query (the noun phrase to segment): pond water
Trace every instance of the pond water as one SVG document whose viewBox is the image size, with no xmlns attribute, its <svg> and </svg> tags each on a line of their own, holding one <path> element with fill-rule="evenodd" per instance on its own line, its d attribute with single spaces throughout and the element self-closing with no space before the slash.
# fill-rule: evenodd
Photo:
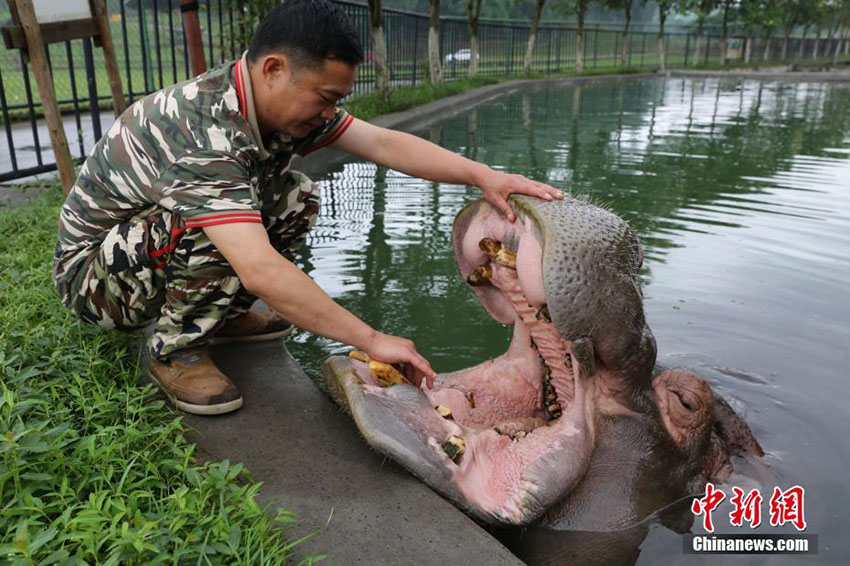
<svg viewBox="0 0 850 566">
<path fill-rule="evenodd" d="M 606 205 L 632 223 L 645 247 L 643 278 L 647 318 L 658 342 L 659 363 L 690 367 L 707 379 L 747 420 L 764 447 L 778 485 L 804 485 L 807 532 L 820 536 L 817 556 L 682 556 L 682 536 L 656 523 L 627 563 L 656 564 L 674 559 L 697 564 L 731 563 L 844 564 L 850 562 L 850 408 L 850 87 L 837 84 L 759 82 L 750 80 L 655 78 L 537 89 L 484 103 L 419 133 L 446 148 L 505 171 L 521 173 Z M 503 353 L 512 332 L 492 321 L 458 276 L 451 246 L 452 221 L 463 205 L 479 197 L 475 188 L 422 181 L 366 163 L 347 162 L 321 179 L 323 207 L 301 264 L 334 298 L 379 330 L 413 339 L 438 372 L 455 370 Z M 302 332 L 290 340 L 290 350 L 308 373 L 316 374 L 326 356 L 346 350 L 340 345 Z M 714 513 L 719 532 L 749 533 L 729 526 L 726 507 Z M 781 531 L 766 524 L 759 530 L 769 534 Z"/>
</svg>

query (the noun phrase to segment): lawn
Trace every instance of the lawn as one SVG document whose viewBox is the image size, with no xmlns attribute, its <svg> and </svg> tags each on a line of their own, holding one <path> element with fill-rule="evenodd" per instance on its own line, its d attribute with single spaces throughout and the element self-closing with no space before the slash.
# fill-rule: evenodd
<svg viewBox="0 0 850 566">
<path fill-rule="evenodd" d="M 185 439 L 186 427 L 150 386 L 138 384 L 140 368 L 137 336 L 105 331 L 84 323 L 63 308 L 52 285 L 50 271 L 61 193 L 55 185 L 33 202 L 0 212 L 0 367 L 0 564 L 282 564 L 297 541 L 286 541 L 285 528 L 295 520 L 290 512 L 281 509 L 269 514 L 256 501 L 260 486 L 241 465 L 225 461 L 202 463 L 193 456 L 194 446 Z"/>
</svg>

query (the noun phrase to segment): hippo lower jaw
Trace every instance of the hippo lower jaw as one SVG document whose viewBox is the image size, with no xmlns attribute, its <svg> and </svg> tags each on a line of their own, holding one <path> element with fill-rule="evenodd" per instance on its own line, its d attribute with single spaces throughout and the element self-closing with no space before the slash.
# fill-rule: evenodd
<svg viewBox="0 0 850 566">
<path fill-rule="evenodd" d="M 562 406 L 557 418 L 547 413 L 544 385 L 545 369 L 528 343 L 537 331 L 518 320 L 510 349 L 498 358 L 461 371 L 438 375 L 433 390 L 420 390 L 407 383 L 385 387 L 370 372 L 367 364 L 350 358 L 331 357 L 324 366 L 325 380 L 334 396 L 351 414 L 369 445 L 390 456 L 465 511 L 483 522 L 501 524 L 525 524 L 537 518 L 580 480 L 588 464 L 594 441 L 594 379 L 586 375 L 580 362 L 589 344 L 577 341 L 568 346 L 573 361 L 570 376 L 571 401 L 562 394 L 557 402 Z"/>
<path fill-rule="evenodd" d="M 590 337 L 562 338 L 547 314 L 541 271 L 542 244 L 529 219 L 521 214 L 524 223 L 508 224 L 494 211 L 480 208 L 467 214 L 467 223 L 458 234 L 458 222 L 463 224 L 464 212 L 455 226 L 456 248 L 460 269 L 490 314 L 500 322 L 514 325 L 514 336 L 506 354 L 468 369 L 437 376 L 433 390 L 420 390 L 407 383 L 386 387 L 371 374 L 367 364 L 350 358 L 331 357 L 323 368 L 325 383 L 338 402 L 348 409 L 369 445 L 390 456 L 472 516 L 491 524 L 525 524 L 533 521 L 579 483 L 588 467 L 594 444 L 596 354 Z"/>
</svg>

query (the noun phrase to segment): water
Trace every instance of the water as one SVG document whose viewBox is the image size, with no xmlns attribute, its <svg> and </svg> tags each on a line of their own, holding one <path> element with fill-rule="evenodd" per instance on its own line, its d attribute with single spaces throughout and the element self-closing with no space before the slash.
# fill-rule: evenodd
<svg viewBox="0 0 850 566">
<path fill-rule="evenodd" d="M 639 564 L 660 564 L 674 558 L 692 563 L 844 564 L 850 561 L 846 526 L 850 520 L 850 424 L 848 372 L 850 333 L 850 93 L 847 85 L 726 80 L 649 79 L 535 90 L 493 101 L 442 122 L 420 134 L 451 150 L 503 170 L 520 173 L 593 198 L 627 219 L 639 234 L 646 251 L 643 276 L 647 319 L 655 334 L 661 363 L 693 367 L 744 415 L 768 453 L 766 458 L 783 487 L 799 483 L 806 488 L 807 533 L 819 535 L 819 555 L 786 557 L 682 556 L 682 537 L 656 524 L 640 545 Z M 492 322 L 458 277 L 451 247 L 451 222 L 462 205 L 478 197 L 477 189 L 418 180 L 370 164 L 350 162 L 321 179 L 324 206 L 301 265 L 337 300 L 379 330 L 411 338 L 439 372 L 469 366 L 505 351 L 511 331 Z M 291 351 L 310 374 L 317 373 L 325 356 L 345 350 L 342 346 L 301 332 L 291 342 Z M 728 516 L 715 512 L 715 522 L 728 525 Z"/>
</svg>

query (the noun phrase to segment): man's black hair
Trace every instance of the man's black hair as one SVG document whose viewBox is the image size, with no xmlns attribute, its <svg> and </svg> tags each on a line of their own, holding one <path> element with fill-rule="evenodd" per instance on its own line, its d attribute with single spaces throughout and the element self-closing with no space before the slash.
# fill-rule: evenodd
<svg viewBox="0 0 850 566">
<path fill-rule="evenodd" d="M 248 57 L 253 62 L 264 55 L 273 52 L 278 52 L 287 55 L 295 66 L 304 65 L 313 67 L 320 66 L 328 59 L 339 60 L 352 65 L 358 65 L 363 61 L 364 53 L 357 31 L 352 21 L 337 4 L 328 0 L 286 0 L 269 12 L 259 25 L 249 49 Z"/>
</svg>

